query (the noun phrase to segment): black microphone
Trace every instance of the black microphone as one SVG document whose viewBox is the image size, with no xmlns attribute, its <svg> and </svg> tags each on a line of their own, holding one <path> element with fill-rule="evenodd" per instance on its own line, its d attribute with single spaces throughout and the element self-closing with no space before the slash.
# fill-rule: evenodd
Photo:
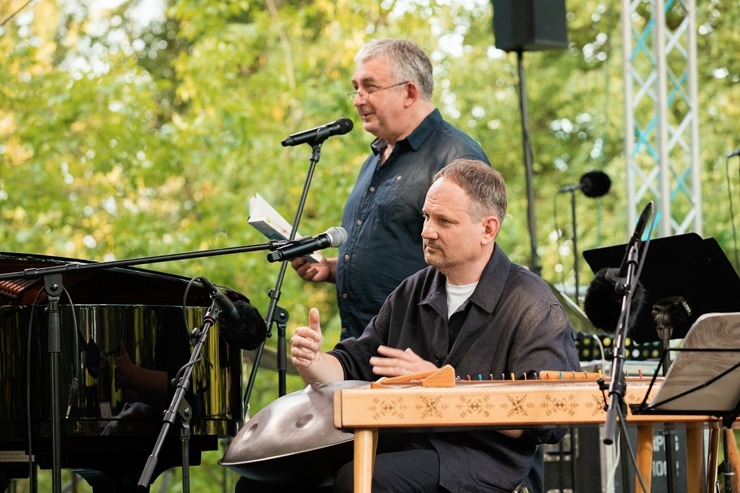
<svg viewBox="0 0 740 493">
<path fill-rule="evenodd" d="M 201 276 L 199 279 L 202 284 L 209 292 L 210 296 L 222 312 L 228 315 L 232 320 L 239 320 L 240 315 L 233 302 L 206 278 Z"/>
<path fill-rule="evenodd" d="M 315 237 L 308 237 L 302 238 L 279 248 L 275 251 L 268 254 L 267 258 L 269 262 L 288 260 L 305 255 L 309 254 L 315 251 L 330 247 L 337 247 L 344 243 L 348 237 L 346 230 L 341 227 L 332 227 L 325 232 Z"/>
<path fill-rule="evenodd" d="M 611 181 L 608 175 L 600 171 L 591 171 L 584 174 L 580 179 L 579 184 L 566 186 L 559 189 L 557 193 L 570 192 L 581 190 L 587 197 L 596 198 L 605 195 L 609 190 L 611 185 Z"/>
<path fill-rule="evenodd" d="M 660 336 L 660 331 L 669 329 L 668 338 L 683 338 L 697 318 L 696 311 L 685 297 L 681 296 L 669 296 L 657 300 L 652 307 L 651 314 L 656 323 L 656 328 Z"/>
<path fill-rule="evenodd" d="M 633 234 L 628 243 L 622 260 L 619 268 L 619 272 L 618 276 L 621 278 L 625 278 L 627 274 L 628 264 L 628 260 L 631 249 L 635 246 L 639 248 L 642 236 L 650 218 L 652 217 L 654 205 L 650 200 L 643 210 L 639 218 Z"/>
<path fill-rule="evenodd" d="M 238 314 L 237 318 L 228 317 L 219 315 L 219 332 L 225 342 L 231 346 L 246 350 L 252 350 L 258 348 L 266 338 L 267 330 L 266 323 L 257 310 L 247 301 L 240 299 L 233 303 Z"/>
<path fill-rule="evenodd" d="M 332 135 L 342 135 L 351 131 L 353 127 L 353 122 L 347 118 L 341 118 L 333 122 L 307 130 L 292 134 L 281 142 L 283 147 L 294 146 L 306 143 L 313 145 L 322 142 Z"/>
</svg>

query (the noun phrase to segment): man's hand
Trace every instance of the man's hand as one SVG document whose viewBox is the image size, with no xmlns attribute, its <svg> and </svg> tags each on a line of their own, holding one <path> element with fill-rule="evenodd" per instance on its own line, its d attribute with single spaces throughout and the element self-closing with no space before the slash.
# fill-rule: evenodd
<svg viewBox="0 0 740 493">
<path fill-rule="evenodd" d="M 309 325 L 297 328 L 290 341 L 291 347 L 291 361 L 298 370 L 307 369 L 314 363 L 320 353 L 323 340 L 320 324 L 320 317 L 318 309 L 312 307 L 309 312 Z"/>
<path fill-rule="evenodd" d="M 116 366 L 114 370 L 114 379 L 115 389 L 118 390 L 122 389 L 127 390 L 134 386 L 134 374 L 137 368 L 133 364 L 124 346 L 121 344 L 121 351 L 116 360 Z"/>
<path fill-rule="evenodd" d="M 344 380 L 344 370 L 336 357 L 321 351 L 323 337 L 321 332 L 319 311 L 314 307 L 309 310 L 309 326 L 297 327 L 291 339 L 291 360 L 306 384 L 317 383 L 329 383 Z"/>
<path fill-rule="evenodd" d="M 336 258 L 327 258 L 316 252 L 313 254 L 321 258 L 319 262 L 310 262 L 301 257 L 294 258 L 290 261 L 292 266 L 296 272 L 303 280 L 315 282 L 335 282 L 336 262 Z"/>
<path fill-rule="evenodd" d="M 378 349 L 379 356 L 370 357 L 370 363 L 373 367 L 373 372 L 380 376 L 391 377 L 431 371 L 438 369 L 436 365 L 428 361 L 424 360 L 413 352 L 410 348 L 404 350 L 393 348 L 386 346 L 379 346 Z"/>
</svg>

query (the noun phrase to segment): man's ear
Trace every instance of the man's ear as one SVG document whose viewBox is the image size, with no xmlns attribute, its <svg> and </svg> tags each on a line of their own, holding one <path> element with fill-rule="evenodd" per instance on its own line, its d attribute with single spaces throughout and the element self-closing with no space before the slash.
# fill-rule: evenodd
<svg viewBox="0 0 740 493">
<path fill-rule="evenodd" d="M 417 101 L 421 98 L 420 89 L 416 85 L 416 84 L 412 82 L 408 82 L 404 88 L 406 92 L 406 99 L 408 104 L 410 105 Z"/>
<path fill-rule="evenodd" d="M 498 234 L 501 225 L 499 220 L 495 215 L 485 217 L 483 224 L 483 229 L 482 244 L 488 244 L 494 242 Z"/>
</svg>

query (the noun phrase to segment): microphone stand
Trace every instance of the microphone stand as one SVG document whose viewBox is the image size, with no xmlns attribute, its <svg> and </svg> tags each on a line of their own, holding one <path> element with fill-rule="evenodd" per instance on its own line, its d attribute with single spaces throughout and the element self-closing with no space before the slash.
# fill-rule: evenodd
<svg viewBox="0 0 740 493">
<path fill-rule="evenodd" d="M 575 295 L 576 304 L 580 306 L 579 281 L 579 259 L 577 242 L 576 211 L 576 205 L 575 190 L 570 190 L 571 196 L 571 216 L 573 239 L 572 237 L 574 257 L 574 273 Z"/>
<path fill-rule="evenodd" d="M 667 375 L 671 362 L 671 354 L 670 341 L 673 330 L 673 323 L 667 308 L 663 309 L 658 309 L 654 304 L 653 309 L 654 319 L 656 323 L 656 330 L 661 341 L 662 349 L 662 356 L 661 361 L 663 378 Z M 667 487 L 669 492 L 674 491 L 674 479 L 677 471 L 675 455 L 675 430 L 673 425 L 665 422 L 664 426 L 665 454 L 667 466 Z"/>
<path fill-rule="evenodd" d="M 522 132 L 526 183 L 527 199 L 527 221 L 530 239 L 530 250 L 531 260 L 530 270 L 538 276 L 541 276 L 541 267 L 537 251 L 536 228 L 535 202 L 533 182 L 533 161 L 531 145 L 529 135 L 526 86 L 525 75 L 523 60 L 523 50 L 517 49 L 517 67 L 519 79 L 519 106 L 521 117 L 521 122 Z"/>
<path fill-rule="evenodd" d="M 276 242 L 269 243 L 219 249 L 120 260 L 116 261 L 67 264 L 40 268 L 30 268 L 23 271 L 0 274 L 0 280 L 9 279 L 20 279 L 43 278 L 49 305 L 48 349 L 50 364 L 49 377 L 51 389 L 52 439 L 52 492 L 61 493 L 61 420 L 59 383 L 60 379 L 59 364 L 61 349 L 61 328 L 58 303 L 61 295 L 64 291 L 62 273 L 104 269 L 179 260 L 264 250 L 275 250 Z"/>
<path fill-rule="evenodd" d="M 271 337 L 273 323 L 277 324 L 278 331 L 277 348 L 278 396 L 284 396 L 286 392 L 287 358 L 286 331 L 286 323 L 288 319 L 288 312 L 277 305 L 280 296 L 285 274 L 289 261 L 282 261 L 274 288 L 269 292 L 270 302 L 266 318 L 267 332 L 267 338 Z M 311 142 L 312 152 L 309 163 L 309 168 L 290 233 L 289 242 L 295 239 L 316 165 L 320 161 L 321 146 L 328 136 Z M 256 378 L 256 374 L 263 352 L 265 340 L 257 349 L 244 396 L 243 405 L 246 413 L 248 411 L 249 402 Z"/>
<path fill-rule="evenodd" d="M 197 340 L 188 363 L 181 368 L 174 395 L 169 407 L 164 416 L 161 430 L 151 454 L 148 458 L 138 483 L 139 488 L 148 488 L 158 461 L 158 457 L 171 427 L 179 415 L 181 425 L 182 469 L 182 484 L 184 493 L 189 493 L 189 456 L 190 420 L 192 416 L 192 408 L 184 398 L 190 384 L 190 380 L 194 366 L 201 358 L 201 352 L 207 338 L 210 327 L 217 321 L 218 311 L 215 299 L 203 317 L 203 328 L 193 330 L 193 336 Z"/>
<path fill-rule="evenodd" d="M 629 319 L 631 302 L 638 279 L 634 272 L 638 262 L 638 252 L 639 242 L 631 246 L 627 256 L 627 272 L 624 284 L 618 282 L 615 289 L 622 297 L 621 311 L 616 329 L 611 381 L 609 388 L 610 401 L 607 410 L 605 421 L 603 444 L 612 445 L 615 441 L 617 416 L 619 418 L 619 422 L 625 437 L 627 436 L 626 423 L 625 424 L 626 404 L 624 399 L 626 388 L 624 370 L 626 338 L 626 324 Z M 643 481 L 638 468 L 636 467 L 638 478 L 642 484 Z M 646 491 L 644 484 L 641 491 Z M 634 459 L 633 454 L 629 454 Z"/>
</svg>

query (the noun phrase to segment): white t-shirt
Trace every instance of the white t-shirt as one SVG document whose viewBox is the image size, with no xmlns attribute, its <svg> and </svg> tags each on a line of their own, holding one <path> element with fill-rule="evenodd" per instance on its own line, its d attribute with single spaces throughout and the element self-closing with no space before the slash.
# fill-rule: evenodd
<svg viewBox="0 0 740 493">
<path fill-rule="evenodd" d="M 447 282 L 446 285 L 448 312 L 448 320 L 454 312 L 466 301 L 476 288 L 478 282 L 466 285 L 452 285 Z"/>
</svg>

